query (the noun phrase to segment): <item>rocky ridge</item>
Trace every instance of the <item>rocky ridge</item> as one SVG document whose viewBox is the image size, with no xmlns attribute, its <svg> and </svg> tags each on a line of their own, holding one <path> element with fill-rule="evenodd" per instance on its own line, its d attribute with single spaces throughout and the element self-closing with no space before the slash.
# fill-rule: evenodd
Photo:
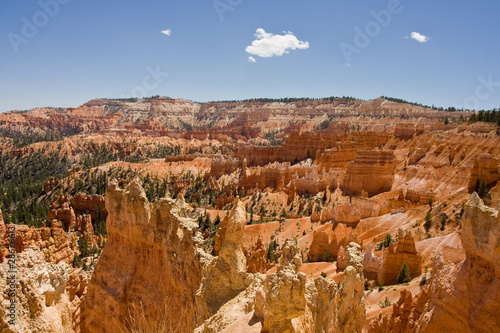
<svg viewBox="0 0 500 333">
<path fill-rule="evenodd" d="M 361 328 L 364 321 L 362 261 L 359 246 L 353 243 L 348 247 L 349 262 L 343 282 L 338 286 L 332 281 L 321 277 L 306 281 L 305 275 L 299 272 L 302 262 L 296 242 L 291 240 L 284 245 L 277 272 L 273 274 L 247 273 L 246 260 L 242 246 L 243 229 L 246 219 L 244 206 L 237 198 L 221 229 L 221 246 L 217 256 L 206 254 L 200 247 L 201 239 L 195 222 L 189 216 L 190 210 L 181 197 L 176 200 L 165 199 L 149 204 L 138 181 L 133 181 L 124 189 L 120 189 L 115 181 L 107 189 L 108 231 L 109 239 L 96 267 L 89 285 L 86 299 L 82 307 L 82 330 L 86 332 L 112 332 L 122 325 L 126 325 L 129 306 L 141 303 L 147 317 L 154 315 L 154 306 L 167 299 L 170 305 L 180 309 L 181 317 L 177 311 L 166 318 L 172 327 L 183 331 L 208 332 L 219 332 L 230 329 L 231 325 L 260 325 L 264 331 L 275 332 L 291 329 L 295 332 L 307 332 L 318 330 L 329 332 L 346 332 Z M 99 320 L 103 316 L 116 318 L 115 322 Z M 157 273 L 153 279 L 150 273 L 152 266 Z"/>
<path fill-rule="evenodd" d="M 402 291 L 400 299 L 393 307 L 392 316 L 381 315 L 370 326 L 370 332 L 406 331 L 419 332 L 441 332 L 445 331 L 478 332 L 492 332 L 500 329 L 500 320 L 495 314 L 498 308 L 499 290 L 498 286 L 500 270 L 498 252 L 500 248 L 499 235 L 499 219 L 498 210 L 487 207 L 475 192 L 467 203 L 463 220 L 462 239 L 466 255 L 466 260 L 457 264 L 445 263 L 440 253 L 435 257 L 431 283 L 424 288 L 421 293 L 412 297 L 410 292 Z"/>
</svg>

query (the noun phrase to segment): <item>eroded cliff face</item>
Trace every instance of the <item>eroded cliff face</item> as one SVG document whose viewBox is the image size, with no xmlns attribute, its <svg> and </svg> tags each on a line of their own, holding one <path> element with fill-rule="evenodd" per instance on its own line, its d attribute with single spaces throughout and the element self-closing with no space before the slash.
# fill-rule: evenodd
<svg viewBox="0 0 500 333">
<path fill-rule="evenodd" d="M 243 233 L 246 222 L 246 215 L 243 203 L 236 199 L 232 209 L 222 222 L 222 225 L 217 236 L 221 245 L 218 251 L 218 256 L 212 258 L 203 268 L 203 278 L 199 289 L 197 292 L 197 299 L 198 313 L 201 318 L 205 319 L 215 314 L 223 304 L 232 299 L 249 286 L 254 276 L 246 272 L 246 259 L 243 249 Z"/>
<path fill-rule="evenodd" d="M 497 210 L 485 206 L 477 194 L 473 193 L 466 206 L 462 227 L 462 243 L 466 254 L 466 258 L 461 267 L 457 267 L 457 271 L 452 284 L 452 293 L 440 300 L 431 296 L 431 304 L 435 304 L 433 315 L 428 325 L 427 332 L 438 332 L 445 328 L 457 331 L 484 332 L 500 331 L 500 318 L 497 313 L 500 308 L 500 217 Z M 439 292 L 443 293 L 448 284 L 437 281 L 431 285 L 431 292 L 433 296 Z"/>
<path fill-rule="evenodd" d="M 371 196 L 391 190 L 394 178 L 394 174 L 396 165 L 393 152 L 391 151 L 364 151 L 362 150 L 357 153 L 355 160 L 348 165 L 346 175 L 342 188 L 349 193 L 359 194 L 366 193 Z"/>
<path fill-rule="evenodd" d="M 402 229 L 399 229 L 398 236 L 398 243 L 395 250 L 392 243 L 384 250 L 380 264 L 380 269 L 378 273 L 378 283 L 389 284 L 398 284 L 398 275 L 403 264 L 407 264 L 411 278 L 417 277 L 421 274 L 422 260 L 416 249 L 414 239 L 411 233 L 407 232 Z"/>
<path fill-rule="evenodd" d="M 465 250 L 466 258 L 463 262 L 456 264 L 444 261 L 440 253 L 434 258 L 431 283 L 423 288 L 422 292 L 412 298 L 411 293 L 402 290 L 400 299 L 393 307 L 393 313 L 389 316 L 380 314 L 377 320 L 370 325 L 369 332 L 491 332 L 500 331 L 500 318 L 498 314 L 500 303 L 500 218 L 497 210 L 486 206 L 476 193 L 473 193 L 466 205 L 462 226 L 462 243 Z"/>
<path fill-rule="evenodd" d="M 0 289 L 2 297 L 0 303 L 0 331 L 5 333 L 24 332 L 36 333 L 79 332 L 79 307 L 81 299 L 84 295 L 86 284 L 88 278 L 86 272 L 80 269 L 75 269 L 63 262 L 56 263 L 46 261 L 42 252 L 36 246 L 32 246 L 17 255 L 14 263 L 8 260 L 0 264 Z M 11 264 L 15 266 L 14 273 Z M 10 316 L 15 312 L 15 317 Z M 16 296 L 11 295 L 12 291 Z"/>
<path fill-rule="evenodd" d="M 232 208 L 224 219 L 218 235 L 220 246 L 217 256 L 208 255 L 201 248 L 201 238 L 195 221 L 189 217 L 191 209 L 184 202 L 182 197 L 176 200 L 165 198 L 153 203 L 148 202 L 139 181 L 134 179 L 125 189 L 120 189 L 116 181 L 111 182 L 106 193 L 107 225 L 109 238 L 93 273 L 82 309 L 81 332 L 114 332 L 130 324 L 130 310 L 139 305 L 147 319 L 154 320 L 158 313 L 158 307 L 167 302 L 168 306 L 163 318 L 174 329 L 184 332 L 248 332 L 252 331 L 275 332 L 360 332 L 364 322 L 363 268 L 359 245 L 352 243 L 348 246 L 349 263 L 340 286 L 332 280 L 321 277 L 308 280 L 300 270 L 302 262 L 298 244 L 293 240 L 288 240 L 283 246 L 277 272 L 272 274 L 249 273 L 242 245 L 246 214 L 244 204 L 236 198 Z"/>
<path fill-rule="evenodd" d="M 88 287 L 88 292 L 86 300 L 82 307 L 82 332 L 116 332 L 126 327 L 130 308 L 134 306 L 144 308 L 144 315 L 150 320 L 159 320 L 155 317 L 165 303 L 169 308 L 177 310 L 167 312 L 165 320 L 169 323 L 170 328 L 185 332 L 193 330 L 196 325 L 197 317 L 194 300 L 201 281 L 202 264 L 200 258 L 198 242 L 202 242 L 195 234 L 197 224 L 188 217 L 189 208 L 181 197 L 175 201 L 166 198 L 154 203 L 149 203 L 137 178 L 124 189 L 119 189 L 117 181 L 113 181 L 109 184 L 106 194 L 106 206 L 108 213 L 107 224 L 108 240 L 97 264 Z"/>
<path fill-rule="evenodd" d="M 88 273 L 79 268 L 74 268 L 69 265 L 76 251 L 76 234 L 67 234 L 63 229 L 62 222 L 54 220 L 52 227 L 30 228 L 25 225 L 5 225 L 0 210 L 0 332 L 54 332 L 80 332 L 80 304 L 85 295 L 88 278 Z M 11 317 L 12 303 L 15 308 L 15 318 Z"/>
<path fill-rule="evenodd" d="M 293 325 L 292 320 L 297 318 L 304 314 L 306 309 L 306 274 L 299 272 L 302 264 L 297 244 L 292 241 L 287 241 L 283 248 L 283 252 L 278 265 L 276 273 L 268 275 L 264 281 L 256 296 L 255 315 L 263 320 L 263 332 L 282 332 L 288 330 L 293 330 Z"/>
<path fill-rule="evenodd" d="M 348 265 L 341 283 L 337 285 L 333 280 L 320 277 L 306 280 L 306 275 L 300 271 L 302 263 L 297 243 L 293 240 L 287 240 L 284 245 L 276 273 L 250 275 L 251 284 L 232 299 L 227 301 L 218 311 L 195 330 L 196 333 L 221 332 L 268 332 L 272 333 L 287 332 L 361 332 L 365 318 L 363 275 L 362 262 L 359 245 L 352 243 L 348 246 Z"/>
<path fill-rule="evenodd" d="M 10 224 L 5 226 L 3 234 L 1 233 L 2 225 L 0 222 L 0 262 L 2 262 L 7 258 L 10 237 L 14 237 L 14 246 L 16 253 L 21 253 L 30 247 L 33 246 L 39 249 L 47 262 L 54 263 L 58 263 L 63 262 L 69 264 L 73 258 L 73 255 L 76 250 L 77 235 L 73 234 L 69 234 L 65 232 L 60 221 L 54 220 L 52 227 L 43 227 L 39 228 L 29 227 L 25 225 L 16 225 Z M 7 232 L 7 228 L 11 228 L 12 232 Z"/>
</svg>

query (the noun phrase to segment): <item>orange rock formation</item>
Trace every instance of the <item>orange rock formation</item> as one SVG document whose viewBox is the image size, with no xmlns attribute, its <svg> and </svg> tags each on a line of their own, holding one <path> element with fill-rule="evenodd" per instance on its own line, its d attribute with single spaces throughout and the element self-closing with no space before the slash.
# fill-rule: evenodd
<svg viewBox="0 0 500 333">
<path fill-rule="evenodd" d="M 408 265 L 410 272 L 410 276 L 413 278 L 421 274 L 422 260 L 421 256 L 416 251 L 414 239 L 410 232 L 406 232 L 402 229 L 399 229 L 398 236 L 398 243 L 395 251 L 392 243 L 383 252 L 380 265 L 380 270 L 378 274 L 378 281 L 381 282 L 382 280 L 385 285 L 398 283 L 397 278 L 401 268 L 404 263 Z"/>
<path fill-rule="evenodd" d="M 408 292 L 402 292 L 400 299 L 394 306 L 393 314 L 389 316 L 380 314 L 375 322 L 371 324 L 369 332 L 407 331 L 420 332 L 492 332 L 500 330 L 500 319 L 496 314 L 499 307 L 500 291 L 498 284 L 500 280 L 500 269 L 498 257 L 500 246 L 500 225 L 498 210 L 485 206 L 477 194 L 473 193 L 467 203 L 463 221 L 462 240 L 466 255 L 466 259 L 458 264 L 445 263 L 440 253 L 435 257 L 433 266 L 431 283 L 423 288 L 421 293 L 412 298 Z"/>
<path fill-rule="evenodd" d="M 266 250 L 260 234 L 254 247 L 250 248 L 249 250 L 245 250 L 245 254 L 247 266 L 247 272 L 252 273 L 265 273 L 267 269 L 266 268 Z"/>
<path fill-rule="evenodd" d="M 149 317 L 165 302 L 180 311 L 170 312 L 167 319 L 172 328 L 177 328 L 182 331 L 192 331 L 196 325 L 197 320 L 194 301 L 201 278 L 201 268 L 200 255 L 195 244 L 198 240 L 194 235 L 197 225 L 194 221 L 188 218 L 189 208 L 180 197 L 175 201 L 163 198 L 157 205 L 148 202 L 138 179 L 128 185 L 125 190 L 119 189 L 117 181 L 113 181 L 109 184 L 106 194 L 106 206 L 108 213 L 107 226 L 108 240 L 94 271 L 82 309 L 82 332 L 115 332 L 124 327 L 131 304 L 144 307 L 145 315 Z M 102 320 L 102 318 L 115 318 L 116 320 Z M 150 273 L 153 268 L 156 274 Z"/>
</svg>

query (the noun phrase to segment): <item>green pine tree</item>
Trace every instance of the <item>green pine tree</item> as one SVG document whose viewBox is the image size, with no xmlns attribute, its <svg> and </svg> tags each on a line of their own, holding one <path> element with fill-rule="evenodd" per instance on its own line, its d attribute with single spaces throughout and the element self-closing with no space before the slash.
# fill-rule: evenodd
<svg viewBox="0 0 500 333">
<path fill-rule="evenodd" d="M 403 283 L 407 283 L 411 281 L 410 272 L 408 265 L 406 263 L 402 263 L 404 264 L 401 266 L 399 274 L 397 278 L 399 284 Z"/>
</svg>

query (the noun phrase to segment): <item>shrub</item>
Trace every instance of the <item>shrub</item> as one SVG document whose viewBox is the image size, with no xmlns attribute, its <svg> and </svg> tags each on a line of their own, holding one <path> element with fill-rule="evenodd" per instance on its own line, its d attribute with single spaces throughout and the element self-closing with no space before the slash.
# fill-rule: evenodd
<svg viewBox="0 0 500 333">
<path fill-rule="evenodd" d="M 478 190 L 478 194 L 480 198 L 484 198 L 488 192 L 487 186 L 485 182 L 486 181 L 481 181 Z"/>
<path fill-rule="evenodd" d="M 445 217 L 443 217 L 441 222 L 441 226 L 440 230 L 443 231 L 444 231 L 446 226 L 447 220 Z"/>
<path fill-rule="evenodd" d="M 171 303 L 168 296 L 161 305 L 156 303 L 151 306 L 147 307 L 141 302 L 128 304 L 128 314 L 125 316 L 123 324 L 117 322 L 120 332 L 125 333 L 167 333 L 165 332 L 175 333 L 182 332 L 181 328 L 182 322 L 185 322 L 187 318 L 185 311 L 180 311 L 177 315 L 180 319 L 176 325 L 172 320 L 170 305 Z"/>
<path fill-rule="evenodd" d="M 379 302 L 379 306 L 382 308 L 385 308 L 390 306 L 393 304 L 388 300 L 387 296 L 386 296 L 384 301 Z"/>
<path fill-rule="evenodd" d="M 428 270 L 426 266 L 425 269 L 424 275 L 421 280 L 420 282 L 420 286 L 422 286 L 426 284 L 428 282 L 427 275 Z"/>
<path fill-rule="evenodd" d="M 399 284 L 403 283 L 407 283 L 411 281 L 410 272 L 408 265 L 405 263 L 404 262 L 402 266 L 401 266 L 399 274 L 397 278 Z"/>
<path fill-rule="evenodd" d="M 88 244 L 88 242 L 86 238 L 80 237 L 80 238 L 78 241 L 78 248 L 82 257 L 86 257 L 90 255 L 91 254 L 90 251 Z"/>
<path fill-rule="evenodd" d="M 392 241 L 392 237 L 390 233 L 386 234 L 386 237 L 382 244 L 382 246 L 388 248 Z"/>
<path fill-rule="evenodd" d="M 277 253 L 276 253 L 279 246 L 278 242 L 275 240 L 273 240 L 269 243 L 268 248 L 266 254 L 266 259 L 270 261 L 270 262 L 274 262 L 278 263 L 278 259 L 279 257 Z"/>
<path fill-rule="evenodd" d="M 72 267 L 74 268 L 81 267 L 82 265 L 82 260 L 79 255 L 78 256 L 75 252 L 72 262 Z"/>
<path fill-rule="evenodd" d="M 326 278 L 327 276 L 328 275 L 324 272 L 321 272 L 321 277 Z"/>
<path fill-rule="evenodd" d="M 431 211 L 428 211 L 425 217 L 425 220 L 424 227 L 426 231 L 427 233 L 431 227 L 432 223 L 432 215 Z"/>
<path fill-rule="evenodd" d="M 422 286 L 426 284 L 427 283 L 427 279 L 425 275 L 424 275 L 421 280 L 419 284 L 421 285 L 419 286 Z"/>
</svg>

